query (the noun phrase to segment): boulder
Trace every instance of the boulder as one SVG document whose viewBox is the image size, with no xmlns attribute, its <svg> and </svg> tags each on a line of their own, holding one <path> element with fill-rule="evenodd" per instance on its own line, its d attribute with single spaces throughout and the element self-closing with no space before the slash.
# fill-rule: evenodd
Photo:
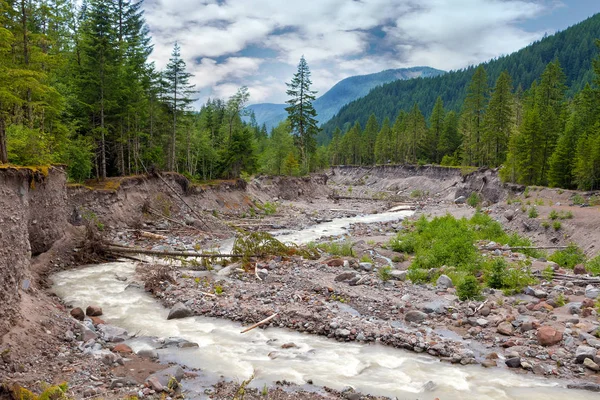
<svg viewBox="0 0 600 400">
<path fill-rule="evenodd" d="M 466 202 L 466 197 L 464 196 L 461 196 L 457 197 L 454 201 L 455 204 L 465 204 Z"/>
<path fill-rule="evenodd" d="M 344 265 L 344 260 L 340 259 L 334 259 L 327 261 L 327 265 L 331 267 L 340 267 Z"/>
<path fill-rule="evenodd" d="M 86 315 L 91 317 L 95 317 L 100 316 L 103 314 L 102 308 L 98 306 L 94 305 L 91 305 L 87 307 L 86 311 Z"/>
<path fill-rule="evenodd" d="M 114 342 L 112 343 L 122 342 L 129 338 L 128 332 L 124 329 L 119 327 L 108 325 L 102 324 L 98 326 L 98 330 L 101 334 L 103 339 L 107 342 Z"/>
<path fill-rule="evenodd" d="M 507 220 L 508 221 L 512 221 L 514 219 L 515 215 L 515 211 L 513 210 L 506 210 L 504 214 L 504 216 Z"/>
<path fill-rule="evenodd" d="M 185 305 L 183 303 L 179 302 L 180 303 L 175 304 L 172 309 L 171 309 L 167 318 L 167 320 L 184 318 L 189 317 L 193 315 L 192 311 Z"/>
<path fill-rule="evenodd" d="M 583 275 L 587 273 L 585 266 L 583 264 L 579 264 L 574 267 L 573 272 L 576 275 Z"/>
<path fill-rule="evenodd" d="M 348 271 L 350 272 L 344 272 L 336 276 L 335 280 L 336 282 L 340 282 L 350 280 L 356 277 L 356 272 Z"/>
<path fill-rule="evenodd" d="M 542 346 L 551 346 L 556 344 L 560 342 L 563 338 L 563 333 L 549 326 L 541 326 L 537 331 L 536 335 L 539 342 Z"/>
<path fill-rule="evenodd" d="M 585 358 L 584 362 L 583 363 L 584 366 L 589 369 L 596 372 L 600 371 L 600 366 L 589 358 Z"/>
<path fill-rule="evenodd" d="M 600 295 L 600 288 L 597 288 L 591 285 L 588 285 L 585 290 L 585 297 L 586 297 L 590 299 L 597 299 Z"/>
<path fill-rule="evenodd" d="M 412 311 L 408 311 L 405 315 L 405 321 L 410 322 L 421 322 L 427 319 L 427 314 L 423 312 L 415 310 L 410 310 Z"/>
<path fill-rule="evenodd" d="M 158 359 L 159 357 L 158 353 L 156 350 L 150 349 L 143 349 L 145 350 L 141 350 L 136 353 L 139 356 L 143 358 Z"/>
<path fill-rule="evenodd" d="M 373 264 L 369 262 L 361 262 L 360 264 L 359 262 L 359 267 L 364 271 L 369 272 L 373 270 Z"/>
<path fill-rule="evenodd" d="M 78 308 L 74 308 L 70 311 L 70 315 L 74 318 L 80 321 L 83 321 L 85 318 L 85 314 L 83 310 L 81 308 L 77 307 Z"/>
<path fill-rule="evenodd" d="M 127 345 L 123 343 L 120 343 L 116 345 L 112 350 L 114 352 L 122 354 L 132 354 L 133 352 L 133 350 Z"/>
<path fill-rule="evenodd" d="M 597 351 L 595 348 L 589 346 L 581 345 L 579 346 L 578 346 L 575 353 L 576 361 L 578 363 L 583 363 L 586 358 L 593 360 L 596 355 Z"/>
<path fill-rule="evenodd" d="M 497 326 L 497 332 L 503 335 L 510 336 L 514 335 L 514 329 L 512 324 L 508 322 L 504 322 Z"/>
<path fill-rule="evenodd" d="M 509 368 L 519 368 L 521 365 L 521 361 L 520 357 L 514 357 L 506 360 L 505 363 Z"/>
<path fill-rule="evenodd" d="M 406 281 L 408 271 L 402 270 L 404 271 L 398 270 L 392 270 L 390 274 L 390 278 L 393 280 L 402 281 Z"/>
<path fill-rule="evenodd" d="M 146 380 L 149 386 L 157 385 L 155 387 L 162 387 L 160 391 L 165 390 L 165 388 L 173 389 L 174 383 L 178 384 L 182 380 L 184 376 L 184 370 L 179 366 L 173 366 L 166 369 L 157 372 L 149 376 Z M 153 389 L 159 391 L 157 388 L 153 387 Z"/>
<path fill-rule="evenodd" d="M 445 290 L 449 288 L 453 288 L 454 286 L 452 280 L 446 275 L 440 275 L 436 282 L 436 286 L 441 289 Z"/>
</svg>

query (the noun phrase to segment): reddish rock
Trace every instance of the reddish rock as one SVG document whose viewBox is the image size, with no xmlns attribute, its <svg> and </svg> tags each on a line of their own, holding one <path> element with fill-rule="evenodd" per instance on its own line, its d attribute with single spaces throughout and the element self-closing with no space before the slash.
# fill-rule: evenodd
<svg viewBox="0 0 600 400">
<path fill-rule="evenodd" d="M 585 318 L 591 316 L 593 311 L 593 308 L 587 307 L 589 308 L 584 308 L 581 312 L 581 317 Z"/>
<path fill-rule="evenodd" d="M 593 308 L 595 305 L 595 304 L 594 300 L 588 298 L 584 298 L 586 299 L 583 299 L 581 309 L 589 308 Z"/>
<path fill-rule="evenodd" d="M 334 267 L 338 267 L 343 266 L 344 262 L 344 260 L 340 259 L 333 259 L 327 262 L 328 267 L 329 266 Z"/>
<path fill-rule="evenodd" d="M 77 308 L 73 308 L 70 312 L 70 315 L 74 318 L 78 320 L 83 321 L 85 317 L 85 315 L 82 309 L 78 307 Z"/>
<path fill-rule="evenodd" d="M 101 307 L 95 305 L 91 305 L 87 307 L 86 311 L 86 315 L 91 317 L 100 316 L 103 314 L 102 309 Z"/>
<path fill-rule="evenodd" d="M 96 325 L 106 324 L 105 321 L 98 317 L 90 317 L 91 321 L 92 321 L 93 325 L 98 326 Z"/>
<path fill-rule="evenodd" d="M 541 310 L 552 311 L 555 309 L 551 305 L 545 302 L 541 302 L 539 303 L 533 307 L 533 311 L 539 311 Z"/>
<path fill-rule="evenodd" d="M 551 346 L 556 344 L 560 342 L 563 338 L 563 333 L 549 326 L 541 326 L 537 331 L 537 337 L 540 344 L 544 346 Z"/>
<path fill-rule="evenodd" d="M 128 345 L 121 343 L 119 344 L 118 344 L 111 350 L 114 352 L 124 354 L 131 354 L 134 352 L 133 351 Z"/>
<path fill-rule="evenodd" d="M 577 275 L 582 275 L 587 273 L 585 266 L 583 264 L 579 264 L 575 266 L 573 270 L 573 273 Z"/>
</svg>

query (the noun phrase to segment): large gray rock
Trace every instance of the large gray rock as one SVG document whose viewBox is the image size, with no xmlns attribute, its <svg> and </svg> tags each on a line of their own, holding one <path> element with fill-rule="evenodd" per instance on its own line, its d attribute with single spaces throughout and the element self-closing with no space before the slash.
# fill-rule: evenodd
<svg viewBox="0 0 600 400">
<path fill-rule="evenodd" d="M 593 360 L 596 355 L 597 351 L 595 348 L 589 346 L 581 345 L 577 347 L 575 355 L 576 357 L 576 362 L 581 363 L 583 363 L 586 358 Z"/>
<path fill-rule="evenodd" d="M 585 297 L 592 299 L 595 299 L 599 297 L 600 295 L 600 288 L 597 288 L 591 285 L 588 285 L 585 290 Z"/>
<path fill-rule="evenodd" d="M 446 289 L 455 287 L 454 286 L 452 280 L 446 275 L 440 275 L 436 282 L 436 286 L 441 289 Z"/>
<path fill-rule="evenodd" d="M 392 280 L 405 281 L 406 281 L 407 277 L 408 271 L 402 270 L 404 271 L 398 270 L 392 270 L 390 274 Z"/>
<path fill-rule="evenodd" d="M 178 384 L 182 380 L 184 376 L 184 370 L 179 366 L 172 366 L 172 367 L 159 371 L 149 376 L 146 381 L 154 390 L 161 391 L 167 388 L 173 388 L 174 384 Z"/>
<path fill-rule="evenodd" d="M 466 202 L 466 197 L 464 196 L 460 196 L 454 200 L 455 204 L 465 204 Z"/>
<path fill-rule="evenodd" d="M 405 315 L 405 321 L 410 322 L 421 322 L 427 319 L 427 314 L 423 312 L 415 310 L 410 310 L 412 311 L 408 311 Z"/>
<path fill-rule="evenodd" d="M 369 272 L 373 270 L 373 264 L 369 262 L 361 262 L 360 264 L 359 262 L 359 267 L 364 271 Z"/>
<path fill-rule="evenodd" d="M 506 210 L 504 214 L 504 216 L 508 221 L 512 221 L 514 219 L 515 215 L 515 211 L 513 210 Z"/>
<path fill-rule="evenodd" d="M 98 325 L 98 329 L 101 334 L 103 339 L 107 342 L 111 342 L 115 343 L 117 342 L 121 342 L 129 338 L 128 332 L 124 329 L 119 327 L 109 325 L 102 324 Z"/>
<path fill-rule="evenodd" d="M 192 311 L 185 305 L 183 303 L 179 302 L 180 303 L 175 304 L 169 313 L 167 320 L 184 318 L 189 317 L 193 315 Z"/>
</svg>

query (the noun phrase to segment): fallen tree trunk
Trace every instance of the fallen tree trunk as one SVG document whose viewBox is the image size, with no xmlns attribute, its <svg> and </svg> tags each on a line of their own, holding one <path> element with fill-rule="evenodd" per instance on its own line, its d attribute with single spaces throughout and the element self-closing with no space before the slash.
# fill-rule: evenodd
<svg viewBox="0 0 600 400">
<path fill-rule="evenodd" d="M 177 251 L 169 251 L 149 250 L 138 248 L 128 247 L 117 245 L 113 244 L 106 246 L 106 250 L 114 253 L 135 254 L 140 254 L 161 256 L 180 257 L 214 258 L 242 258 L 244 255 L 234 254 L 222 254 L 218 253 L 212 254 L 193 252 Z"/>
<path fill-rule="evenodd" d="M 176 224 L 186 228 L 190 228 L 196 230 L 196 231 L 204 233 L 202 230 L 191 225 L 185 225 L 187 224 L 181 222 L 165 216 L 161 213 L 154 209 L 148 206 L 146 206 L 146 211 L 160 218 L 162 218 L 168 221 Z"/>
<path fill-rule="evenodd" d="M 272 315 L 253 325 L 241 331 L 242 334 L 247 332 L 260 326 L 270 321 L 278 315 L 278 313 L 276 313 Z"/>
</svg>

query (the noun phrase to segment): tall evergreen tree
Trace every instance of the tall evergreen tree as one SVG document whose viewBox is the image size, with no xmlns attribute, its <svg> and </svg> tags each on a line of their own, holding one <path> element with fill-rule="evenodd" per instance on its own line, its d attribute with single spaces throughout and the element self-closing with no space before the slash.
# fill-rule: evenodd
<svg viewBox="0 0 600 400">
<path fill-rule="evenodd" d="M 509 139 L 514 126 L 514 104 L 512 92 L 512 85 L 510 75 L 505 71 L 499 76 L 491 96 L 485 118 L 485 147 L 487 148 L 485 160 L 488 165 L 496 167 L 503 163 L 506 157 Z"/>
<path fill-rule="evenodd" d="M 181 57 L 181 50 L 179 44 L 175 43 L 169 63 L 164 73 L 164 78 L 166 82 L 166 94 L 164 99 L 169 106 L 172 116 L 172 128 L 169 146 L 168 169 L 172 171 L 176 171 L 177 123 L 177 119 L 178 115 L 185 111 L 194 100 L 191 96 L 194 92 L 194 85 L 190 84 L 189 79 L 194 76 L 186 70 L 186 63 Z"/>
<path fill-rule="evenodd" d="M 463 137 L 463 162 L 469 165 L 483 165 L 483 148 L 482 144 L 484 132 L 484 118 L 488 100 L 489 90 L 486 71 L 482 64 L 475 71 L 467 90 L 467 95 L 463 106 L 462 117 L 463 121 L 462 125 Z"/>
<path fill-rule="evenodd" d="M 375 163 L 375 145 L 380 128 L 376 118 L 372 113 L 367 122 L 365 129 L 362 134 L 362 141 L 361 139 L 362 147 L 362 163 L 365 164 L 370 165 Z"/>
<path fill-rule="evenodd" d="M 317 115 L 312 103 L 315 99 L 316 91 L 311 91 L 310 87 L 313 83 L 310 79 L 311 73 L 304 56 L 302 56 L 298 65 L 298 69 L 291 82 L 286 84 L 288 88 L 287 95 L 291 97 L 286 103 L 290 105 L 285 109 L 288 113 L 288 118 L 290 121 L 291 127 L 301 154 L 303 168 L 306 173 L 310 170 L 309 160 L 311 153 L 315 150 L 316 142 L 315 138 L 319 130 L 315 117 Z"/>
<path fill-rule="evenodd" d="M 438 163 L 442 160 L 439 154 L 439 144 L 440 140 L 443 135 L 445 112 L 442 99 L 438 96 L 429 120 L 429 132 L 426 145 L 428 153 L 429 160 L 434 163 Z"/>
</svg>

